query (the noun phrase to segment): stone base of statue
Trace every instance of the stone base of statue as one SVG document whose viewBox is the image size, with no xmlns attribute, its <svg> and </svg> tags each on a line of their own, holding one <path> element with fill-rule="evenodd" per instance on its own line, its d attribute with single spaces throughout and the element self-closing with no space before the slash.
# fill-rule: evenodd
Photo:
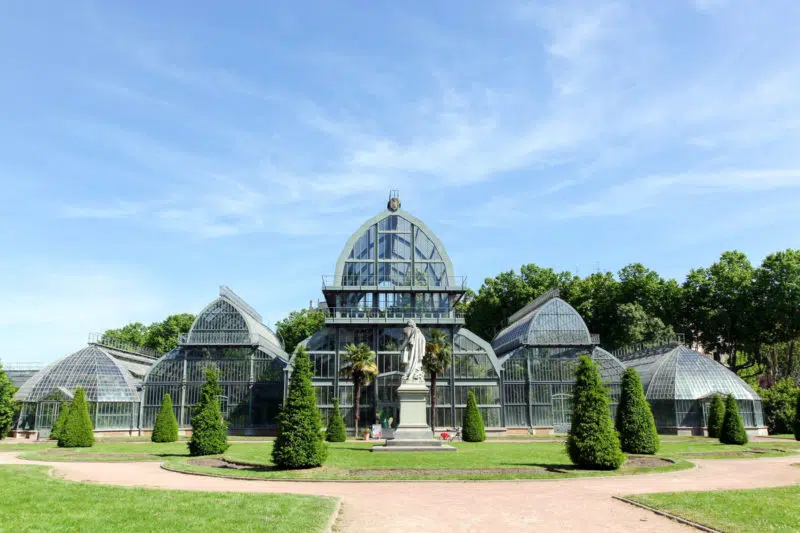
<svg viewBox="0 0 800 533">
<path fill-rule="evenodd" d="M 445 444 L 440 440 L 433 438 L 433 432 L 427 421 L 427 402 L 429 390 L 424 381 L 420 383 L 405 382 L 397 390 L 400 403 L 400 423 L 394 433 L 394 438 L 386 440 L 385 445 L 373 447 L 372 452 L 417 452 L 421 451 L 440 452 L 451 452 L 458 451 L 455 447 Z"/>
</svg>

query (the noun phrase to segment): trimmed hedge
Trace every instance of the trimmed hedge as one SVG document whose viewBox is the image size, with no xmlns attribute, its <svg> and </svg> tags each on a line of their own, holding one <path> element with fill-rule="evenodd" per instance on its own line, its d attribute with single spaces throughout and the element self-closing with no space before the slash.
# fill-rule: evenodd
<svg viewBox="0 0 800 533">
<path fill-rule="evenodd" d="M 11 428 L 19 404 L 14 400 L 13 396 L 17 390 L 0 364 L 0 439 L 5 438 Z"/>
<path fill-rule="evenodd" d="M 179 425 L 173 410 L 173 406 L 170 394 L 166 393 L 162 398 L 162 404 L 156 418 L 151 436 L 151 441 L 159 443 L 174 442 L 178 440 Z"/>
<path fill-rule="evenodd" d="M 474 394 L 472 390 L 468 391 L 466 408 L 463 415 L 462 430 L 462 440 L 466 442 L 482 442 L 486 440 L 484 423 Z"/>
<path fill-rule="evenodd" d="M 725 405 L 725 415 L 719 439 L 724 444 L 728 444 L 743 445 L 748 443 L 748 439 L 741 416 L 739 415 L 737 402 L 730 393 L 726 398 Z"/>
<path fill-rule="evenodd" d="M 784 378 L 776 382 L 768 389 L 762 389 L 758 391 L 762 401 L 764 420 L 768 428 L 769 434 L 783 434 L 792 433 L 794 428 L 795 406 L 800 393 L 792 378 Z"/>
<path fill-rule="evenodd" d="M 346 442 L 346 430 L 341 412 L 339 406 L 339 400 L 334 398 L 333 405 L 333 410 L 331 414 L 328 426 L 326 430 L 326 440 L 329 442 Z"/>
<path fill-rule="evenodd" d="M 73 399 L 69 407 L 69 411 L 63 428 L 59 433 L 58 446 L 67 448 L 84 447 L 91 447 L 94 443 L 94 438 L 93 427 L 87 404 L 85 392 L 83 388 L 77 388 Z"/>
<path fill-rule="evenodd" d="M 53 439 L 58 440 L 63 429 L 66 423 L 69 411 L 69 403 L 65 401 L 60 404 L 59 411 L 58 415 L 51 429 L 50 438 Z"/>
<path fill-rule="evenodd" d="M 639 375 L 633 368 L 628 368 L 623 375 L 620 402 L 617 411 L 616 427 L 620 437 L 621 448 L 623 452 L 634 454 L 655 454 L 659 447 L 659 439 L 653 415 L 649 404 L 646 399 Z"/>
<path fill-rule="evenodd" d="M 315 393 L 312 385 L 310 365 L 308 354 L 304 347 L 300 346 L 296 349 L 292 374 L 286 401 L 278 420 L 278 434 L 272 450 L 272 462 L 280 468 L 289 469 L 311 468 L 323 465 L 327 457 L 328 450 L 323 438 L 320 412 L 317 406 Z"/>
<path fill-rule="evenodd" d="M 573 389 L 573 408 L 571 429 L 566 444 L 567 451 L 572 462 L 581 468 L 601 470 L 616 470 L 624 463 L 625 457 L 621 449 L 619 438 L 612 422 L 609 405 L 609 394 L 604 385 L 595 363 L 588 356 L 581 356 L 575 373 L 576 379 Z"/>
<path fill-rule="evenodd" d="M 206 382 L 200 389 L 201 400 L 195 407 L 191 421 L 192 429 L 192 434 L 188 443 L 190 455 L 195 456 L 215 455 L 223 453 L 228 449 L 227 436 L 227 426 L 223 418 L 220 406 L 220 398 L 224 392 L 219 382 L 219 371 L 215 368 L 209 368 L 205 370 Z"/>
<path fill-rule="evenodd" d="M 708 437 L 713 438 L 719 438 L 721 434 L 723 422 L 725 417 L 725 405 L 722 397 L 718 394 L 714 394 L 710 404 L 707 425 Z"/>
</svg>

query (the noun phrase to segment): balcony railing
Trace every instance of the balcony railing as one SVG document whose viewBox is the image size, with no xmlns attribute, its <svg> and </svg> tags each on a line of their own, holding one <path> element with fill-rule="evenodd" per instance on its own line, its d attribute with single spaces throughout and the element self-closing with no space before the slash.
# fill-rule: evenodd
<svg viewBox="0 0 800 533">
<path fill-rule="evenodd" d="M 331 289 L 350 288 L 354 289 L 371 288 L 398 288 L 410 290 L 467 290 L 467 280 L 466 276 L 446 277 L 439 279 L 409 276 L 403 279 L 388 279 L 384 276 L 354 274 L 341 276 L 327 275 L 322 277 L 322 290 Z"/>
<path fill-rule="evenodd" d="M 179 344 L 184 346 L 195 345 L 201 345 L 258 346 L 275 345 L 275 343 L 258 334 L 252 334 L 246 331 L 195 331 L 190 334 L 181 334 L 179 337 Z"/>
<path fill-rule="evenodd" d="M 325 314 L 327 323 L 405 323 L 409 318 L 421 323 L 464 323 L 464 316 L 462 312 L 454 310 L 428 309 L 382 309 L 347 307 L 333 308 L 321 309 Z"/>
</svg>

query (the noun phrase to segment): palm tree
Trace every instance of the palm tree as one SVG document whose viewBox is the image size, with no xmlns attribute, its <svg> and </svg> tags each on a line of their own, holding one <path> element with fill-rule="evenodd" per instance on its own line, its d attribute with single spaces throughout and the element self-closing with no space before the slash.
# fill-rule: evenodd
<svg viewBox="0 0 800 533">
<path fill-rule="evenodd" d="M 357 346 L 351 343 L 346 346 L 346 352 L 343 354 L 344 358 L 344 365 L 340 371 L 342 376 L 352 379 L 354 390 L 354 422 L 356 435 L 358 435 L 358 431 L 360 415 L 360 398 L 362 386 L 369 384 L 378 374 L 378 368 L 376 362 L 376 355 L 367 344 L 362 343 Z"/>
<path fill-rule="evenodd" d="M 448 336 L 446 332 L 440 330 L 432 329 L 430 332 L 430 338 L 426 345 L 426 352 L 423 357 L 422 364 L 429 373 L 430 377 L 431 387 L 430 398 L 431 396 L 431 427 L 435 432 L 436 424 L 436 386 L 437 376 L 448 368 L 451 362 L 452 356 L 452 347 L 448 342 Z"/>
</svg>

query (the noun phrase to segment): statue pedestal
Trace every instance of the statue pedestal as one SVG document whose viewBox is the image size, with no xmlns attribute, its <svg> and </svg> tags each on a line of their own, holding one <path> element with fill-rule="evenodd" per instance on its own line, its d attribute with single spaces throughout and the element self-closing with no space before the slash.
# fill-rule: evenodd
<svg viewBox="0 0 800 533">
<path fill-rule="evenodd" d="M 400 402 L 400 423 L 394 434 L 394 438 L 387 440 L 385 446 L 374 446 L 372 452 L 381 452 L 458 451 L 455 447 L 445 444 L 441 440 L 433 439 L 433 432 L 427 421 L 427 402 L 429 390 L 428 386 L 424 383 L 404 383 L 397 390 Z"/>
</svg>

